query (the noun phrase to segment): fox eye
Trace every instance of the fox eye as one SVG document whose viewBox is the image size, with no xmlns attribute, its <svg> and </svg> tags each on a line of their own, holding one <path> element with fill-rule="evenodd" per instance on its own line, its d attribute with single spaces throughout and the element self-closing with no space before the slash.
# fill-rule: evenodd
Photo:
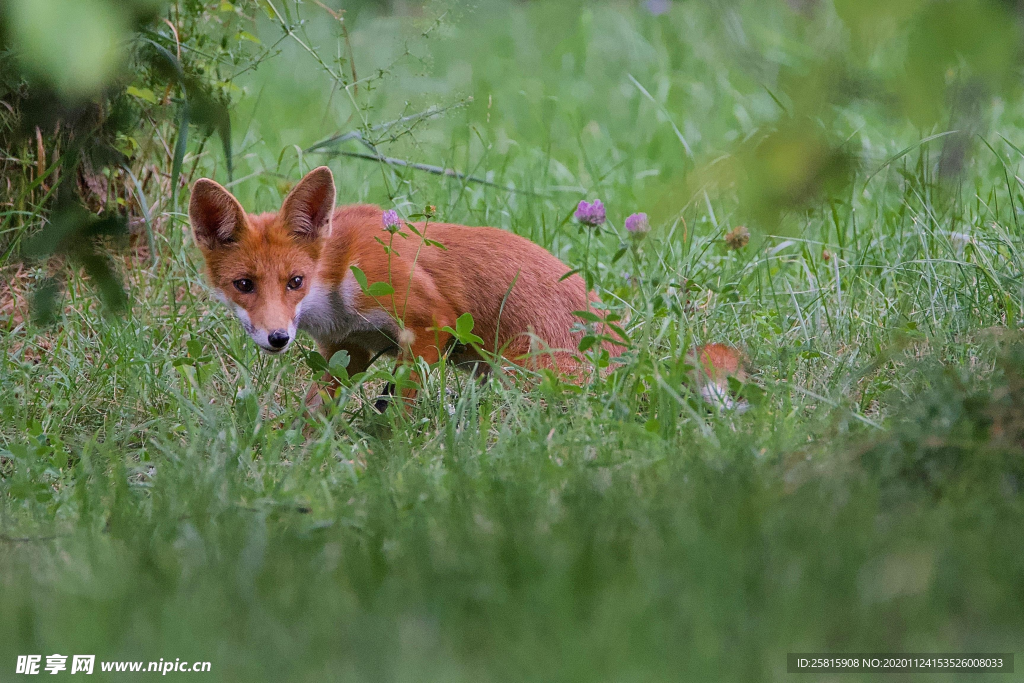
<svg viewBox="0 0 1024 683">
<path fill-rule="evenodd" d="M 303 280 L 303 276 L 293 276 L 288 282 L 286 287 L 290 290 L 297 290 L 302 286 Z"/>
<path fill-rule="evenodd" d="M 233 284 L 238 291 L 244 293 L 251 293 L 254 289 L 254 284 L 251 279 L 246 278 L 243 278 L 233 281 Z"/>
</svg>

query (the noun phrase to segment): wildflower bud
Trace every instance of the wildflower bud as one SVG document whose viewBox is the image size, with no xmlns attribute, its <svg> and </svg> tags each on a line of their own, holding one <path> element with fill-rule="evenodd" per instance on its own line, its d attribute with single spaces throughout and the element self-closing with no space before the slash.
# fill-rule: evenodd
<svg viewBox="0 0 1024 683">
<path fill-rule="evenodd" d="M 605 222 L 606 218 L 605 208 L 599 199 L 595 199 L 592 203 L 585 201 L 580 201 L 576 210 L 574 216 L 581 224 L 593 227 L 599 226 Z"/>
<path fill-rule="evenodd" d="M 434 205 L 427 205 L 424 210 L 424 213 L 427 218 L 432 218 L 436 215 L 437 207 Z"/>
<path fill-rule="evenodd" d="M 725 235 L 725 242 L 729 249 L 737 250 L 746 246 L 750 239 L 750 231 L 744 226 L 738 226 Z"/>
<path fill-rule="evenodd" d="M 630 235 L 639 238 L 643 238 L 650 229 L 647 213 L 635 213 L 626 218 L 625 223 L 625 228 Z"/>
<path fill-rule="evenodd" d="M 382 219 L 383 229 L 393 234 L 398 232 L 401 228 L 401 220 L 396 210 L 388 210 L 383 213 Z"/>
</svg>

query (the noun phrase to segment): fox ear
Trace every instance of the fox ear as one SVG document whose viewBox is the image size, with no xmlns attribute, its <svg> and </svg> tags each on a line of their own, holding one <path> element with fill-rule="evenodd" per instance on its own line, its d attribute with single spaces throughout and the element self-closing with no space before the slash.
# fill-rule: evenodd
<svg viewBox="0 0 1024 683">
<path fill-rule="evenodd" d="M 333 175 L 328 167 L 322 166 L 309 172 L 292 190 L 284 201 L 281 213 L 288 228 L 296 235 L 304 239 L 317 240 L 329 236 L 331 231 L 331 219 L 335 205 L 335 189 Z"/>
<path fill-rule="evenodd" d="M 189 207 L 189 216 L 194 237 L 200 246 L 210 250 L 234 242 L 237 233 L 245 227 L 245 212 L 233 195 L 221 185 L 210 179 L 203 178 L 194 182 Z"/>
</svg>

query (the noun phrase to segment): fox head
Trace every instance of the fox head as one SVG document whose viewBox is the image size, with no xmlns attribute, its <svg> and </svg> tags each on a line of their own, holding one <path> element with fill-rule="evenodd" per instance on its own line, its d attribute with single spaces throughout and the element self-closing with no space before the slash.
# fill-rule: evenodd
<svg viewBox="0 0 1024 683">
<path fill-rule="evenodd" d="M 322 247 L 332 230 L 331 220 L 335 201 L 334 177 L 328 167 L 319 167 L 307 174 L 289 193 L 278 212 L 255 215 L 247 214 L 233 195 L 222 186 L 210 179 L 201 178 L 193 184 L 189 213 L 193 236 L 205 259 L 207 276 L 219 297 L 234 310 L 246 331 L 264 351 L 275 354 L 286 350 L 296 335 L 299 306 L 313 284 Z"/>
</svg>

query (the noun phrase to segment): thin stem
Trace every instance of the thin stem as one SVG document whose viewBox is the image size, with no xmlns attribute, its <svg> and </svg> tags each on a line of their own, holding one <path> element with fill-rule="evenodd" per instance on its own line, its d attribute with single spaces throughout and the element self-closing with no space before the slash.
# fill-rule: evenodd
<svg viewBox="0 0 1024 683">
<path fill-rule="evenodd" d="M 411 290 L 414 273 L 418 260 L 418 258 L 426 240 L 426 233 L 429 226 L 429 216 L 424 224 L 423 230 L 420 236 L 420 243 L 415 254 L 413 263 L 410 271 L 405 300 L 403 307 L 403 311 L 407 310 L 408 301 Z"/>
<path fill-rule="evenodd" d="M 593 232 L 596 228 L 591 226 L 587 231 L 587 236 L 584 261 L 585 296 L 586 310 L 590 311 L 590 302 L 589 297 L 592 279 L 590 274 L 589 257 Z"/>
<path fill-rule="evenodd" d="M 395 232 L 389 231 L 390 235 L 388 249 L 388 283 L 392 288 L 393 292 L 391 297 L 392 299 L 393 314 L 396 321 L 403 330 L 404 328 L 404 319 L 400 319 L 398 315 L 394 293 L 394 288 L 392 270 L 392 263 L 393 243 Z M 408 300 L 408 294 L 407 292 L 406 304 Z"/>
</svg>

